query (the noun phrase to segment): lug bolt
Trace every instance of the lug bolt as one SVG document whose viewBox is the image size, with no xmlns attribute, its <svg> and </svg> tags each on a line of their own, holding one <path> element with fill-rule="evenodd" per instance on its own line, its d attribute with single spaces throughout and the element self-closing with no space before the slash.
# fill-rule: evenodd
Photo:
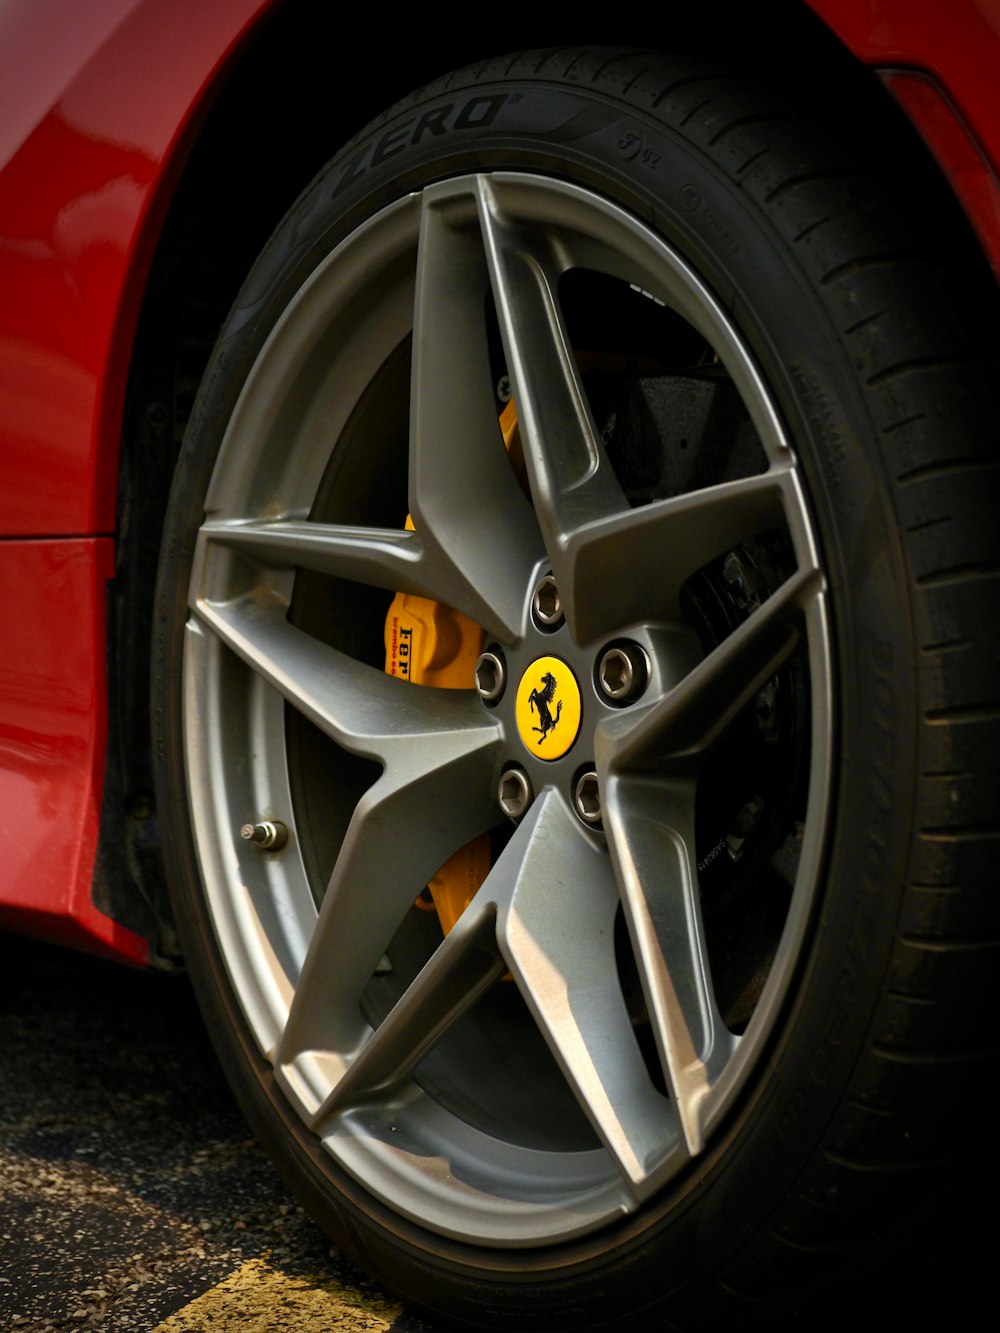
<svg viewBox="0 0 1000 1333">
<path fill-rule="evenodd" d="M 582 820 L 589 825 L 599 824 L 602 818 L 602 810 L 596 771 L 588 770 L 581 775 L 577 781 L 574 793 L 574 803 L 576 811 Z"/>
<path fill-rule="evenodd" d="M 556 629 L 564 620 L 563 608 L 556 583 L 552 575 L 546 575 L 538 582 L 533 595 L 532 608 L 535 619 L 543 629 Z"/>
<path fill-rule="evenodd" d="M 288 835 L 287 827 L 279 821 L 262 821 L 258 823 L 248 823 L 241 826 L 240 833 L 241 838 L 250 842 L 261 849 L 274 851 L 279 850 L 287 843 Z"/>
<path fill-rule="evenodd" d="M 629 644 L 608 648 L 600 659 L 597 673 L 599 686 L 606 697 L 617 702 L 629 702 L 639 697 L 645 689 L 649 675 L 649 663 L 644 650 L 637 645 Z"/>
<path fill-rule="evenodd" d="M 506 679 L 506 671 L 504 659 L 499 652 L 487 651 L 480 655 L 475 665 L 474 676 L 476 688 L 481 698 L 486 702 L 494 702 L 500 698 L 504 691 Z"/>
<path fill-rule="evenodd" d="M 519 819 L 527 810 L 533 795 L 530 780 L 521 768 L 510 768 L 501 775 L 498 791 L 499 804 L 504 813 L 512 819 Z"/>
</svg>

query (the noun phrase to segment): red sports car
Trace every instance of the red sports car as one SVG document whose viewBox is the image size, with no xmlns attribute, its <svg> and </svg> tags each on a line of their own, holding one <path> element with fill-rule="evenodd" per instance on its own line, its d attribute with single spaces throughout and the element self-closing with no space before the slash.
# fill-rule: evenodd
<svg viewBox="0 0 1000 1333">
<path fill-rule="evenodd" d="M 1000 751 L 1000 538 L 996 412 L 1000 222 L 999 0 L 825 0 L 591 21 L 506 8 L 467 37 L 455 22 L 371 41 L 371 17 L 294 0 L 12 0 L 0 9 L 0 584 L 6 612 L 0 680 L 0 925 L 149 967 L 188 968 L 233 1087 L 261 1138 L 331 1237 L 419 1309 L 476 1329 L 734 1328 L 814 1307 L 924 1234 L 950 1178 L 996 1123 L 995 1032 L 985 989 L 996 958 Z"/>
</svg>

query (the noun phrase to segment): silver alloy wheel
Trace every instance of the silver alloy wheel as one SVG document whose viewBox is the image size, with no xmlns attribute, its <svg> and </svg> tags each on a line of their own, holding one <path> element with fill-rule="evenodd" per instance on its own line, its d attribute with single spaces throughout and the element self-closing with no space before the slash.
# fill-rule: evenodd
<svg viewBox="0 0 1000 1333">
<path fill-rule="evenodd" d="M 584 1234 L 651 1198 L 701 1153 L 763 1053 L 799 959 L 818 882 L 830 792 L 831 672 L 823 576 L 797 462 L 739 331 L 684 261 L 644 224 L 600 196 L 554 179 L 512 173 L 447 180 L 389 206 L 345 238 L 294 296 L 254 365 L 220 448 L 190 583 L 184 690 L 186 761 L 196 846 L 220 950 L 252 1034 L 294 1108 L 341 1166 L 393 1209 L 442 1234 L 485 1245 L 533 1245 Z M 761 472 L 647 503 L 630 503 L 606 454 L 561 312 L 560 279 L 573 270 L 602 274 L 686 321 L 708 344 L 748 412 L 767 463 Z M 763 986 L 739 1035 L 725 1026 L 712 980 L 700 900 L 695 827 L 700 780 L 720 739 L 795 656 L 808 670 L 808 790 L 787 912 Z M 593 1143 L 538 1146 L 474 1122 L 422 1085 L 420 1062 L 507 972 L 586 1118 Z M 289 620 L 300 570 L 377 589 L 425 595 L 465 613 L 504 649 L 510 686 L 495 709 L 469 690 L 438 690 L 405 683 L 307 633 Z M 408 499 L 415 531 L 318 520 L 315 503 L 353 415 L 412 331 Z M 502 821 L 495 794 L 505 764 L 523 763 L 536 796 L 471 905 L 375 1029 L 363 998 L 414 898 L 451 853 Z M 296 819 L 296 776 L 288 755 L 289 705 L 343 750 L 376 762 L 382 774 L 358 799 L 326 890 L 316 894 Z M 692 575 L 757 533 L 783 531 L 795 568 L 704 655 L 682 618 L 683 589 Z M 566 661 L 582 688 L 584 721 L 568 755 L 546 764 L 517 736 L 513 685 L 546 653 Z M 623 634 L 644 648 L 652 668 L 641 700 L 624 707 L 603 699 L 587 667 Z M 484 311 L 491 297 L 516 405 L 531 493 L 527 503 L 501 441 Z M 656 1056 L 641 1051 L 615 944 L 618 907 L 623 908 Z M 534 627 L 530 604 L 540 576 L 553 573 L 566 621 L 555 633 Z M 586 828 L 572 808 L 576 775 L 591 764 L 598 770 L 603 828 Z M 238 835 L 246 822 L 283 821 L 291 832 L 283 850 L 263 853 Z"/>
</svg>

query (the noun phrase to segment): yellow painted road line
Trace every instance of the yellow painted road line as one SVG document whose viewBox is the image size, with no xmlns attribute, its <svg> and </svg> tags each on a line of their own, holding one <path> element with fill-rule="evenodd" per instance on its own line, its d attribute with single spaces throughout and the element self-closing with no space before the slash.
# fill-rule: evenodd
<svg viewBox="0 0 1000 1333">
<path fill-rule="evenodd" d="M 401 1305 L 340 1282 L 329 1276 L 290 1276 L 270 1266 L 265 1260 L 256 1258 L 247 1262 L 239 1270 L 157 1326 L 151 1333 L 276 1333 L 353 1333 L 364 1330 L 368 1333 L 387 1333 L 402 1311 Z"/>
</svg>

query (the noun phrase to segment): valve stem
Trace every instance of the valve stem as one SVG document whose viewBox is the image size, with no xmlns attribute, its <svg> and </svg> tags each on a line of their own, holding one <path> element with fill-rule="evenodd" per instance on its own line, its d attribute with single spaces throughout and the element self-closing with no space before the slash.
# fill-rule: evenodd
<svg viewBox="0 0 1000 1333">
<path fill-rule="evenodd" d="M 288 831 L 286 826 L 278 821 L 262 821 L 258 823 L 247 823 L 241 826 L 240 835 L 243 839 L 249 841 L 262 850 L 276 851 L 284 847 L 288 839 Z"/>
</svg>

